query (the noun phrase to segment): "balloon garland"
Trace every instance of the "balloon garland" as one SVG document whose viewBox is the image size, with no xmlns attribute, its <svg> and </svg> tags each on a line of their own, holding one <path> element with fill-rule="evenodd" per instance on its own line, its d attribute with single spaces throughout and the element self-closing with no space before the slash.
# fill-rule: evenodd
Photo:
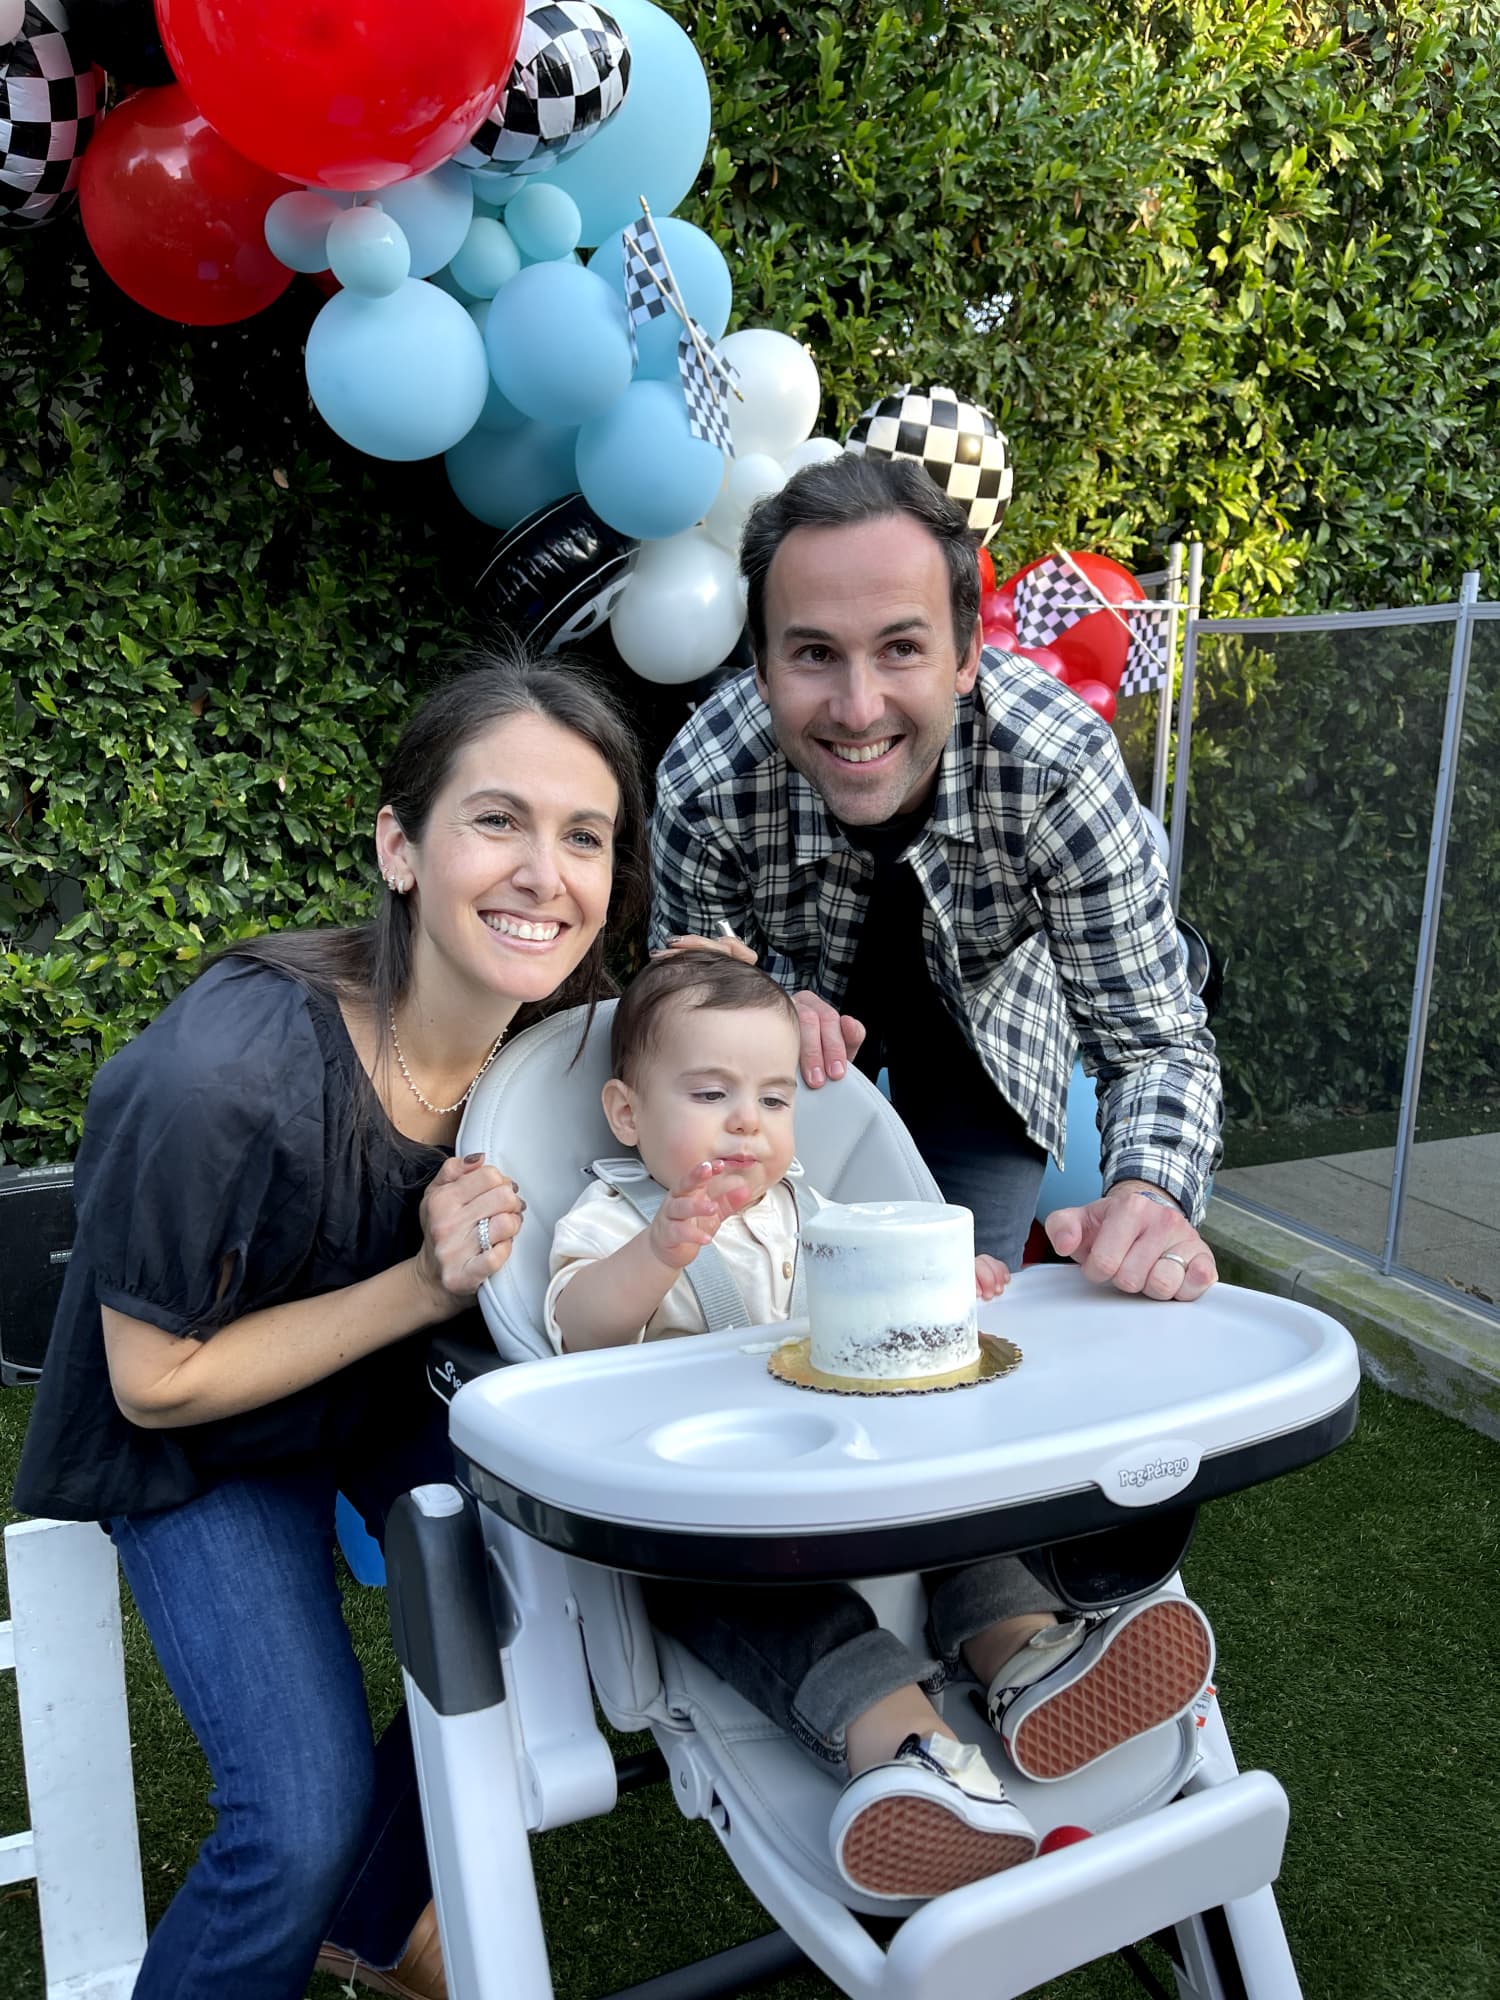
<svg viewBox="0 0 1500 2000">
<path fill-rule="evenodd" d="M 690 38 L 650 0 L 426 0 L 419 37 L 399 0 L 366 0 L 356 9 L 291 9 L 274 0 L 0 0 L 0 228 L 35 228 L 80 194 L 84 231 L 106 273 L 140 306 L 181 323 L 218 326 L 262 311 L 302 272 L 326 291 L 304 353 L 308 392 L 327 425 L 356 449 L 397 463 L 440 455 L 459 504 L 503 535 L 484 579 L 489 608 L 557 647 L 608 625 L 619 655 L 642 678 L 670 685 L 698 681 L 743 647 L 743 594 L 735 557 L 748 512 L 803 467 L 847 452 L 919 461 L 986 540 L 1001 523 L 1014 481 L 1006 439 L 991 413 L 949 388 L 905 385 L 872 401 L 843 441 L 812 435 L 822 396 L 816 363 L 801 342 L 767 326 L 729 332 L 734 280 L 721 249 L 673 210 L 694 185 L 709 140 L 709 85 Z M 1132 576 L 1105 557 L 1053 552 L 1000 585 L 981 547 L 985 640 L 1031 658 L 1110 719 L 1133 642 L 1125 607 L 1142 598 Z M 131 89 L 98 128 L 97 64 Z"/>
</svg>

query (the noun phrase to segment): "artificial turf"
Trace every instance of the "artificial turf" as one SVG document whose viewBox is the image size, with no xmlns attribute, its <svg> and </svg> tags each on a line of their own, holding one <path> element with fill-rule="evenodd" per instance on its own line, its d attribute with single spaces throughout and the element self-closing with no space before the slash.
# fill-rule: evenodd
<svg viewBox="0 0 1500 2000">
<path fill-rule="evenodd" d="M 1206 1508 L 1184 1577 L 1211 1614 L 1219 1644 L 1218 1686 L 1240 1765 L 1274 1771 L 1292 1798 L 1291 1830 L 1277 1895 L 1307 2000 L 1495 2000 L 1500 1993 L 1500 1899 L 1495 1892 L 1500 1806 L 1500 1596 L 1497 1587 L 1500 1445 L 1367 1384 L 1356 1437 L 1321 1465 Z M 767 1928 L 705 1827 L 683 1821 L 661 1787 L 628 1795 L 609 1818 L 538 1837 L 535 1856 L 559 2000 L 587 2000 Z M 203 1765 L 127 1606 L 126 1650 L 148 1920 L 170 1899 L 208 1823 Z M 0 1893 L 0 1995 L 19 2000 L 43 1991 L 35 1900 L 29 1884 Z M 380 1721 L 399 1697 L 381 1593 L 350 1585 L 345 1602 Z M 0 1833 L 27 1823 L 11 1677 L 0 1675 Z M 1087 1968 L 1043 1989 L 1051 2000 L 1121 2000 L 1139 1990 L 1115 1963 Z M 9 1489 L 29 1397 L 0 1393 L 0 1491 Z M 760 1989 L 774 2000 L 808 2000 L 835 1990 L 813 1974 Z M 308 2000 L 337 2000 L 338 1983 L 315 1977 Z"/>
</svg>

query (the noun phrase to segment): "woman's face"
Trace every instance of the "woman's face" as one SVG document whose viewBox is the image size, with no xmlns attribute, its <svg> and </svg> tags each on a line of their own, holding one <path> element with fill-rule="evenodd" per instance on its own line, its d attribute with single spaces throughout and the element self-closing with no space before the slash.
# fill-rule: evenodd
<svg viewBox="0 0 1500 2000">
<path fill-rule="evenodd" d="M 376 835 L 382 869 L 411 877 L 415 986 L 433 1004 L 435 983 L 468 992 L 478 1006 L 491 1009 L 495 997 L 525 1003 L 548 998 L 580 964 L 604 924 L 611 890 L 618 787 L 604 759 L 589 743 L 549 719 L 526 712 L 487 727 L 462 748 L 437 794 L 420 842 L 408 841 L 388 807 L 382 809 Z"/>
</svg>

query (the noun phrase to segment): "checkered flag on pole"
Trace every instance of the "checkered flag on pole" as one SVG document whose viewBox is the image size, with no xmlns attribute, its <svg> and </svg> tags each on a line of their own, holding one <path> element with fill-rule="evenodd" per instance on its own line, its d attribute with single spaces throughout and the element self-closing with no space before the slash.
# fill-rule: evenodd
<svg viewBox="0 0 1500 2000">
<path fill-rule="evenodd" d="M 1126 607 L 1130 616 L 1131 642 L 1118 690 L 1119 698 L 1144 693 L 1171 683 L 1172 663 L 1169 646 L 1172 606 L 1149 602 Z"/>
<path fill-rule="evenodd" d="M 1048 557 L 1016 582 L 1014 606 L 1017 643 L 1026 650 L 1050 648 L 1059 636 L 1081 619 L 1101 607 L 1085 600 L 1079 577 L 1057 557 Z"/>
<path fill-rule="evenodd" d="M 738 381 L 738 374 L 707 334 L 690 319 L 678 341 L 678 366 L 692 435 L 717 447 L 726 456 L 733 457 L 728 398 Z"/>
</svg>

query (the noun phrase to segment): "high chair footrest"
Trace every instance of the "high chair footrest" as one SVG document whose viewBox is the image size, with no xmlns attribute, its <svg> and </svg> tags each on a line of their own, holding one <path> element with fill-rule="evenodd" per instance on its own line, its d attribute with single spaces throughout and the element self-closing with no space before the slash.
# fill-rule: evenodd
<svg viewBox="0 0 1500 2000">
<path fill-rule="evenodd" d="M 1095 1838 L 1081 1841 L 927 1904 L 904 1924 L 889 1948 L 880 1990 L 903 2000 L 950 2000 L 953 1993 L 983 1992 L 989 2000 L 1013 2000 L 1063 1973 L 1206 1910 L 1248 1896 L 1276 1878 L 1289 1814 L 1286 1796 L 1275 1780 L 1264 1772 L 1251 1772 Z"/>
</svg>

